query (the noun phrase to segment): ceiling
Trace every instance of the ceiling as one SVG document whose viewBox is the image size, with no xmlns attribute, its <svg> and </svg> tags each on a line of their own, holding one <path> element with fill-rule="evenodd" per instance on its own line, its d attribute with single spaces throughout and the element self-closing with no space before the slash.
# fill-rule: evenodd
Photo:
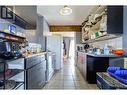
<svg viewBox="0 0 127 95">
<path fill-rule="evenodd" d="M 36 6 L 15 6 L 14 9 L 15 13 L 19 16 L 21 17 L 30 24 L 34 27 L 36 27 L 36 22 L 37 10 Z"/>
<path fill-rule="evenodd" d="M 49 24 L 50 25 L 81 25 L 81 24 L 84 20 L 89 14 L 91 10 L 93 7 L 94 6 L 87 6 L 83 5 L 85 6 L 68 6 L 72 8 L 72 14 L 70 15 L 64 16 L 60 15 L 59 11 L 64 7 L 62 6 L 37 6 L 37 13 L 40 15 L 44 16 L 47 21 Z"/>
</svg>

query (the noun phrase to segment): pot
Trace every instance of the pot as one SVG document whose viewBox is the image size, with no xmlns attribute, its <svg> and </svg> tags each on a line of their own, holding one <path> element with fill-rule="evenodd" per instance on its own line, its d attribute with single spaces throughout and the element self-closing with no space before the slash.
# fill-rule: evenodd
<svg viewBox="0 0 127 95">
<path fill-rule="evenodd" d="M 86 43 L 84 46 L 84 49 L 88 49 L 90 47 L 89 44 Z"/>
</svg>

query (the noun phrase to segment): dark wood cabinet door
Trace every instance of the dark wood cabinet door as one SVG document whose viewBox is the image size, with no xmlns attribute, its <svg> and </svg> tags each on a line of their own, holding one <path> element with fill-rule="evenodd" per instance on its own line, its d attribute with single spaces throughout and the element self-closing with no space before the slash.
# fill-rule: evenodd
<svg viewBox="0 0 127 95">
<path fill-rule="evenodd" d="M 108 6 L 107 9 L 107 33 L 110 34 L 122 34 L 123 32 L 123 6 Z"/>
</svg>

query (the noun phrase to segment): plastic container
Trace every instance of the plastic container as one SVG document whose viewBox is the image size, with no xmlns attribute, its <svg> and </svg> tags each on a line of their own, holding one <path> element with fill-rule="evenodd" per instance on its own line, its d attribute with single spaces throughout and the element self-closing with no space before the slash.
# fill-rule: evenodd
<svg viewBox="0 0 127 95">
<path fill-rule="evenodd" d="M 104 53 L 105 55 L 109 55 L 110 51 L 107 44 L 105 44 L 104 49 Z"/>
<path fill-rule="evenodd" d="M 109 74 L 116 79 L 123 83 L 127 85 L 127 69 L 119 67 L 108 67 L 107 72 Z"/>
</svg>

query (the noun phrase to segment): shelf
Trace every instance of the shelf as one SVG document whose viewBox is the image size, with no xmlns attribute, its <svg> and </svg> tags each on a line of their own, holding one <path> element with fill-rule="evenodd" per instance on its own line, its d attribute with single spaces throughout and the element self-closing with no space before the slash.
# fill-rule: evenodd
<svg viewBox="0 0 127 95">
<path fill-rule="evenodd" d="M 15 84 L 14 88 L 10 89 L 11 90 L 16 90 L 17 89 L 25 83 L 23 82 L 16 82 L 16 86 Z M 0 89 L 4 89 L 4 85 L 3 87 L 0 87 Z M 9 90 L 9 89 L 8 88 L 8 90 Z"/>
<path fill-rule="evenodd" d="M 11 70 L 11 74 L 6 76 L 5 75 L 5 80 L 7 80 L 16 75 L 19 73 L 23 72 L 25 70 L 15 69 L 9 69 Z M 3 80 L 4 78 L 4 74 L 2 73 L 0 73 L 0 80 Z"/>
<path fill-rule="evenodd" d="M 0 33 L 8 34 L 9 35 L 17 37 L 24 39 L 26 39 L 26 38 L 21 36 L 15 35 L 10 33 L 4 32 L 0 30 Z"/>
<path fill-rule="evenodd" d="M 119 36 L 113 35 L 104 35 L 97 38 L 93 39 L 91 39 L 90 40 L 83 42 L 86 43 L 90 43 L 102 41 L 112 39 L 120 37 L 120 34 Z"/>
<path fill-rule="evenodd" d="M 27 38 L 19 36 L 12 34 L 4 32 L 0 30 L 0 39 L 8 40 L 9 41 L 18 42 L 22 43 L 26 41 L 24 40 Z"/>
<path fill-rule="evenodd" d="M 15 90 L 17 89 L 25 83 L 22 82 L 16 82 L 16 86 L 12 89 Z"/>
</svg>

